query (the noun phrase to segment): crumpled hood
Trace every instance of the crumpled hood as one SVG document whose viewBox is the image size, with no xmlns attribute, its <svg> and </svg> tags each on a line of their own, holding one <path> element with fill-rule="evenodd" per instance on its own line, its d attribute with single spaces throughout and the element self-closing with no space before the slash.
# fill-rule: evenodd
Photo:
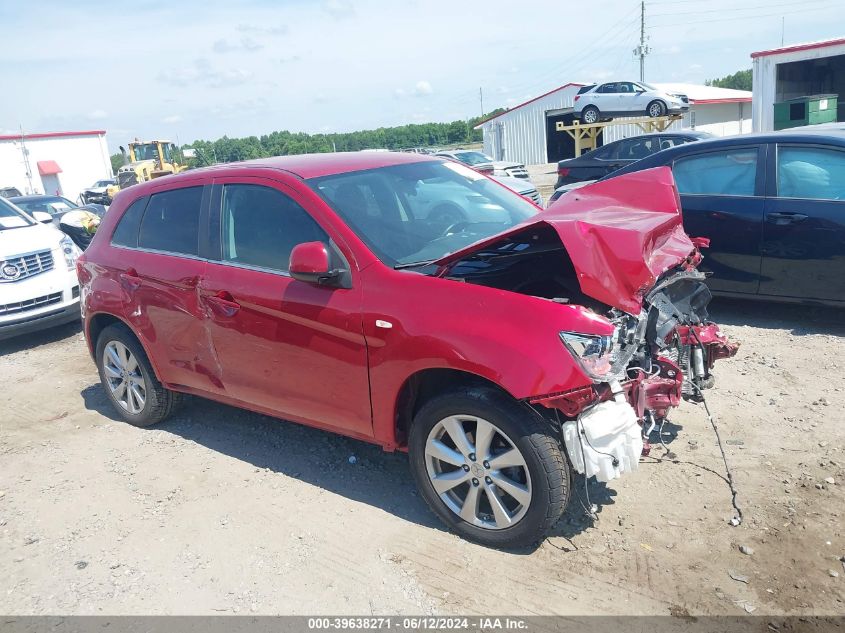
<svg viewBox="0 0 845 633">
<path fill-rule="evenodd" d="M 501 233 L 449 254 L 435 263 L 441 266 L 454 262 L 510 236 L 545 224 L 552 227 L 559 236 L 574 265 L 582 292 L 601 302 L 633 314 L 641 311 L 643 297 L 661 274 L 685 260 L 696 248 L 683 229 L 679 198 L 670 167 L 659 167 L 612 178 L 589 185 L 561 198 L 531 219 Z"/>
</svg>

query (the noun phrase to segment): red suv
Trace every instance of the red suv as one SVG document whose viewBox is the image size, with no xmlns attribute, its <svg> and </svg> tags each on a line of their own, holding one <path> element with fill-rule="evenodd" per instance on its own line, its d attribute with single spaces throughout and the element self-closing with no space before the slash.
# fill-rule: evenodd
<svg viewBox="0 0 845 633">
<path fill-rule="evenodd" d="M 165 420 L 184 394 L 192 394 L 376 443 L 388 450 L 407 450 L 415 481 L 432 510 L 459 535 L 494 547 L 536 543 L 557 520 L 570 500 L 572 470 L 606 481 L 636 468 L 646 431 L 686 394 L 694 397 L 710 384 L 713 361 L 736 351 L 705 317 L 709 293 L 695 267 L 701 255 L 682 229 L 678 197 L 668 168 L 638 173 L 588 187 L 546 211 L 468 167 L 446 160 L 407 153 L 356 153 L 284 157 L 196 170 L 134 186 L 120 193 L 79 263 L 85 333 L 104 387 L 120 416 L 141 427 Z"/>
</svg>

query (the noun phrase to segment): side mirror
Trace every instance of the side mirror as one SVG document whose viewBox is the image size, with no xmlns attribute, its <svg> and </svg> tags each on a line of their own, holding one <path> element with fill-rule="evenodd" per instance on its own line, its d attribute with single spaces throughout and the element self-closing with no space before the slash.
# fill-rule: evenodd
<svg viewBox="0 0 845 633">
<path fill-rule="evenodd" d="M 51 224 L 53 220 L 52 216 L 48 213 L 43 211 L 36 211 L 32 213 L 33 219 L 40 223 Z"/>
<path fill-rule="evenodd" d="M 296 245 L 291 252 L 289 264 L 289 272 L 292 278 L 308 283 L 324 285 L 330 285 L 341 276 L 341 270 L 330 270 L 330 259 L 326 245 L 321 242 L 316 241 L 303 243 Z"/>
</svg>

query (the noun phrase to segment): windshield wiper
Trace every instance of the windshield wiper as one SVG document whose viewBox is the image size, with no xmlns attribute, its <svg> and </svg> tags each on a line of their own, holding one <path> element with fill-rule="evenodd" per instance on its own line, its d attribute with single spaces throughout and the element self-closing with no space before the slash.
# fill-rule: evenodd
<svg viewBox="0 0 845 633">
<path fill-rule="evenodd" d="M 403 269 L 407 269 L 419 267 L 423 267 L 434 263 L 438 260 L 434 259 L 432 260 L 421 261 L 417 262 L 401 263 L 395 265 L 394 269 L 398 270 Z"/>
</svg>

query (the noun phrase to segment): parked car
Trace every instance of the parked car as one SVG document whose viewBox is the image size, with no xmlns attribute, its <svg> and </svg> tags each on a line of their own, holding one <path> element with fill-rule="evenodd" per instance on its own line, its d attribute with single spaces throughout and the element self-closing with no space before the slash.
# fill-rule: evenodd
<svg viewBox="0 0 845 633">
<path fill-rule="evenodd" d="M 657 349 L 690 350 L 701 362 L 685 368 L 688 379 L 706 388 L 714 361 L 736 350 L 706 318 L 707 289 L 694 267 L 699 253 L 683 232 L 669 169 L 593 186 L 594 196 L 555 212 L 541 212 L 519 195 L 456 162 L 411 153 L 359 153 L 280 157 L 215 167 L 139 184 L 119 194 L 77 267 L 82 286 L 84 331 L 106 393 L 119 415 L 132 424 L 146 426 L 168 418 L 185 392 L 379 444 L 387 450 L 406 450 L 422 496 L 447 525 L 463 536 L 494 547 L 535 543 L 557 520 L 571 498 L 570 468 L 606 481 L 636 468 L 644 444 L 640 420 L 659 420 L 680 400 L 684 372 Z M 449 227 L 416 216 L 423 193 L 428 199 L 448 199 L 466 211 L 466 219 Z M 487 204 L 490 213 L 468 213 Z"/>
<path fill-rule="evenodd" d="M 577 182 L 562 185 L 556 188 L 547 201 L 547 206 L 550 206 L 563 196 L 568 194 L 573 191 L 596 182 L 596 180 L 589 180 Z"/>
<path fill-rule="evenodd" d="M 574 96 L 573 111 L 583 124 L 592 124 L 612 116 L 628 116 L 636 114 L 644 114 L 654 118 L 668 114 L 686 112 L 689 108 L 689 100 L 686 95 L 666 92 L 643 82 L 621 81 L 596 85 Z"/>
<path fill-rule="evenodd" d="M 514 191 L 520 195 L 528 199 L 539 207 L 543 207 L 543 200 L 537 188 L 529 181 L 525 179 L 503 176 L 491 176 L 492 179 L 500 183 Z"/>
<path fill-rule="evenodd" d="M 38 195 L 31 195 L 8 198 L 10 202 L 14 203 L 17 207 L 30 214 L 37 212 L 44 212 L 50 214 L 54 224 L 58 226 L 60 218 L 66 213 L 73 209 L 82 208 L 90 211 L 102 218 L 107 210 L 103 204 L 90 203 L 80 206 L 68 199 L 61 196 L 36 194 Z"/>
<path fill-rule="evenodd" d="M 8 198 L 22 195 L 19 189 L 15 187 L 2 187 L 0 190 L 0 197 L 4 198 Z"/>
<path fill-rule="evenodd" d="M 715 137 L 711 133 L 691 130 L 682 130 L 640 135 L 611 142 L 574 158 L 558 161 L 556 189 L 567 184 L 589 180 L 596 180 L 636 161 L 662 150 L 686 143 Z"/>
<path fill-rule="evenodd" d="M 509 161 L 497 161 L 482 153 L 477 151 L 467 150 L 443 150 L 436 152 L 435 155 L 454 159 L 467 165 L 483 173 L 494 176 L 506 176 L 510 177 L 528 179 L 528 172 L 524 165 L 520 163 Z"/>
<path fill-rule="evenodd" d="M 70 239 L 51 225 L 51 217 L 42 211 L 31 215 L 0 197 L 0 340 L 80 319 L 79 290 L 75 268 L 76 261 L 79 251 Z"/>
<path fill-rule="evenodd" d="M 110 203 L 110 198 L 108 194 L 108 187 L 118 184 L 115 179 L 103 179 L 97 181 L 90 187 L 86 189 L 81 193 L 81 197 L 83 204 L 94 203 L 106 205 Z"/>
<path fill-rule="evenodd" d="M 772 300 L 845 304 L 845 132 L 828 129 L 808 129 L 720 138 L 674 147 L 639 161 L 612 174 L 609 178 L 665 165 L 672 168 L 682 202 L 685 230 L 691 235 L 706 235 L 711 241 L 701 268 L 712 274 L 709 284 L 714 293 Z"/>
</svg>

